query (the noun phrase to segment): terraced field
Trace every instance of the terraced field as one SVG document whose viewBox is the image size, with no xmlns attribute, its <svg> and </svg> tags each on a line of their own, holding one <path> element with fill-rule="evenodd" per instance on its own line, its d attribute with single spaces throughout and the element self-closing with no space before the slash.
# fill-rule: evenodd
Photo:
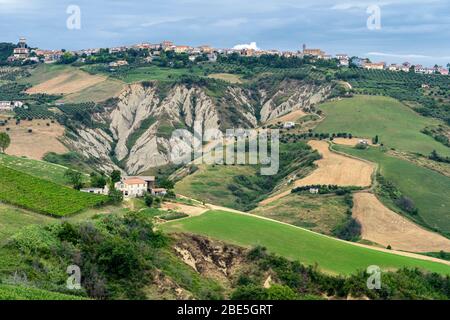
<svg viewBox="0 0 450 320">
<path fill-rule="evenodd" d="M 330 273 L 347 275 L 366 268 L 371 265 L 377 265 L 386 270 L 398 269 L 403 267 L 420 268 L 444 274 L 450 274 L 450 265 L 431 261 L 422 260 L 408 256 L 402 256 L 383 251 L 375 250 L 338 240 L 296 227 L 244 214 L 221 211 L 210 211 L 200 216 L 174 221 L 160 226 L 165 232 L 187 232 L 207 236 L 233 244 L 249 247 L 259 245 L 266 247 L 269 251 L 308 265 L 313 265 L 317 263 L 320 270 Z"/>
</svg>

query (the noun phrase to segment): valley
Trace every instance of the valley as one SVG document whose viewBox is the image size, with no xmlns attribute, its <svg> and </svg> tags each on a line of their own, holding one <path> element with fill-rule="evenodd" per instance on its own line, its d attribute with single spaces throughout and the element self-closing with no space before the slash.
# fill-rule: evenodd
<svg viewBox="0 0 450 320">
<path fill-rule="evenodd" d="M 23 67 L 24 71 L 17 79 L 7 80 L 1 95 L 21 98 L 28 106 L 0 115 L 0 133 L 7 133 L 11 141 L 0 158 L 0 298 L 100 299 L 246 299 L 258 294 L 267 299 L 278 289 L 294 299 L 383 299 L 403 298 L 410 294 L 393 289 L 403 281 L 415 283 L 408 290 L 423 298 L 448 297 L 430 284 L 432 278 L 443 283 L 450 272 L 450 263 L 445 258 L 450 250 L 449 181 L 445 160 L 450 154 L 450 149 L 435 132 L 445 132 L 447 125 L 441 117 L 425 117 L 403 100 L 387 95 L 368 95 L 371 77 L 342 83 L 342 71 L 326 64 L 284 61 L 288 66 L 256 59 L 252 62 L 223 60 L 195 62 L 189 67 L 174 67 L 181 57 L 169 55 L 167 64 L 137 62 L 114 68 L 107 63 L 43 64 Z M 261 164 L 199 164 L 175 165 L 171 163 L 172 132 L 177 129 L 192 131 L 196 127 L 225 131 L 231 128 L 280 130 L 280 170 L 272 176 L 260 175 Z M 370 265 L 377 265 L 392 282 L 385 297 L 354 284 L 366 279 L 364 271 Z M 159 196 L 146 190 L 142 197 L 132 198 L 115 189 L 117 183 L 154 175 Z M 83 290 L 73 294 L 65 289 L 66 267 L 74 262 L 84 270 Z M 17 270 L 29 276 L 26 281 L 12 276 Z M 430 156 L 434 150 L 441 158 L 440 162 Z M 31 286 L 33 290 L 23 291 L 23 286 Z M 345 289 L 339 289 L 341 281 L 346 283 Z"/>
</svg>

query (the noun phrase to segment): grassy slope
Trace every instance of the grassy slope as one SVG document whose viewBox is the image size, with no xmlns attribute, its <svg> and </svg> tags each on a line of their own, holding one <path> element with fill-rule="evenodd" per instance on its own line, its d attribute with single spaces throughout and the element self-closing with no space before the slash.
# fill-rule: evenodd
<svg viewBox="0 0 450 320">
<path fill-rule="evenodd" d="M 291 194 L 269 204 L 257 207 L 251 213 L 312 230 L 316 232 L 322 233 L 330 235 L 332 230 L 344 220 L 346 219 L 348 207 L 345 202 L 343 196 L 327 195 L 307 195 Z"/>
<path fill-rule="evenodd" d="M 68 103 L 76 103 L 89 102 L 91 101 L 96 102 L 100 102 L 106 100 L 119 94 L 122 89 L 124 88 L 125 84 L 121 81 L 110 78 L 93 86 L 76 93 L 69 94 L 63 97 L 62 101 Z"/>
<path fill-rule="evenodd" d="M 381 142 L 390 147 L 404 151 L 417 152 L 427 155 L 435 149 L 441 154 L 446 155 L 450 155 L 450 149 L 436 141 L 431 137 L 419 132 L 427 126 L 440 123 L 438 121 L 428 118 L 422 117 L 398 101 L 387 97 L 358 96 L 353 98 L 323 104 L 319 107 L 326 113 L 326 119 L 317 126 L 316 131 L 329 133 L 346 132 L 351 133 L 356 136 L 369 138 L 379 135 Z"/>
<path fill-rule="evenodd" d="M 203 201 L 220 205 L 236 209 L 239 209 L 238 198 L 226 187 L 233 183 L 234 176 L 239 175 L 247 175 L 251 176 L 256 174 L 256 168 L 253 166 L 235 166 L 217 165 L 213 166 L 201 165 L 197 171 L 176 184 L 175 189 L 176 193 Z"/>
<path fill-rule="evenodd" d="M 127 71 L 125 75 L 121 79 L 127 83 L 131 83 L 135 82 L 144 81 L 156 80 L 161 81 L 173 80 L 187 74 L 200 74 L 197 72 L 190 73 L 188 69 L 182 68 L 178 69 L 172 68 L 166 68 L 155 66 L 150 66 L 146 67 L 133 68 L 132 70 Z"/>
<path fill-rule="evenodd" d="M 371 148 L 367 150 L 358 150 L 354 148 L 334 145 L 333 148 L 342 152 L 378 163 L 380 167 L 380 173 L 389 180 L 392 181 L 401 192 L 412 199 L 419 210 L 419 214 L 428 225 L 439 230 L 450 233 L 450 178 L 442 175 L 434 171 L 416 165 L 410 162 L 392 157 L 385 154 L 378 148 Z"/>
<path fill-rule="evenodd" d="M 31 212 L 28 212 L 8 205 L 0 204 L 0 245 L 4 244 L 8 238 L 18 232 L 22 228 L 29 225 L 36 224 L 46 224 L 55 221 L 55 219 L 50 217 Z"/>
<path fill-rule="evenodd" d="M 0 175 L 2 178 L 0 181 L 0 200 L 5 202 L 37 212 L 57 216 L 65 216 L 77 213 L 87 208 L 102 204 L 107 201 L 107 197 L 103 196 L 84 193 L 65 187 L 49 181 L 34 177 L 18 171 L 0 165 Z"/>
<path fill-rule="evenodd" d="M 260 167 L 257 165 L 217 165 L 211 166 L 201 165 L 195 173 L 186 177 L 176 184 L 175 191 L 180 194 L 199 200 L 221 205 L 235 209 L 247 211 L 256 207 L 257 203 L 272 193 L 274 188 L 286 182 L 285 178 L 294 174 L 298 177 L 306 176 L 313 168 L 313 162 L 320 157 L 318 153 L 314 151 L 305 142 L 298 142 L 294 143 L 284 143 L 280 144 L 280 152 L 279 156 L 280 162 L 277 174 L 269 176 L 260 176 Z"/>
<path fill-rule="evenodd" d="M 290 259 L 294 259 L 309 265 L 318 264 L 321 270 L 336 274 L 351 274 L 358 270 L 364 270 L 371 265 L 377 265 L 384 269 L 395 269 L 403 267 L 417 267 L 444 274 L 450 274 L 450 266 L 439 263 L 401 256 L 360 247 L 307 231 L 302 229 L 265 220 L 248 215 L 238 214 L 221 211 L 210 211 L 200 216 L 171 222 L 162 226 L 163 230 L 170 232 L 189 232 L 209 236 L 227 242 L 243 246 L 263 245 L 270 251 Z"/>
<path fill-rule="evenodd" d="M 86 298 L 48 291 L 30 287 L 17 286 L 5 285 L 0 284 L 0 300 L 85 300 Z"/>
<path fill-rule="evenodd" d="M 31 72 L 31 76 L 29 77 L 23 78 L 18 81 L 19 83 L 28 84 L 34 86 L 43 82 L 47 81 L 64 73 L 67 72 L 76 70 L 76 68 L 69 66 L 65 65 L 51 64 L 41 64 L 34 68 Z"/>
<path fill-rule="evenodd" d="M 67 168 L 61 166 L 46 162 L 6 155 L 4 154 L 0 154 L 0 165 L 23 172 L 27 174 L 63 185 L 67 183 L 67 179 L 63 177 L 65 172 L 66 172 Z"/>
</svg>

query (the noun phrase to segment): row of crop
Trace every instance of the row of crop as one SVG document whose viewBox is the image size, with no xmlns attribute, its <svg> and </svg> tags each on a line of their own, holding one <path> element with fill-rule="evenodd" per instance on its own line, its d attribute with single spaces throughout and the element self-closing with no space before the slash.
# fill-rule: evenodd
<svg viewBox="0 0 450 320">
<path fill-rule="evenodd" d="M 58 217 L 74 214 L 88 208 L 102 205 L 107 203 L 108 197 L 84 193 L 65 187 L 59 185 L 52 182 L 37 178 L 12 169 L 0 165 L 0 201 L 1 201 L 40 213 Z"/>
</svg>

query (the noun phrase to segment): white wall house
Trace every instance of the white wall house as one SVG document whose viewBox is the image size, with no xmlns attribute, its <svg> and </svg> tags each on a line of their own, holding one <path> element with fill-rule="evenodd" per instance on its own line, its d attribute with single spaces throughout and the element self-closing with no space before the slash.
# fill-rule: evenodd
<svg viewBox="0 0 450 320">
<path fill-rule="evenodd" d="M 144 196 L 148 189 L 148 183 L 144 180 L 140 178 L 134 177 L 133 178 L 129 178 L 116 183 L 115 186 L 116 189 L 122 192 L 125 197 L 140 197 Z"/>
<path fill-rule="evenodd" d="M 288 129 L 295 128 L 296 124 L 293 122 L 285 122 L 283 126 L 284 129 Z"/>
</svg>

